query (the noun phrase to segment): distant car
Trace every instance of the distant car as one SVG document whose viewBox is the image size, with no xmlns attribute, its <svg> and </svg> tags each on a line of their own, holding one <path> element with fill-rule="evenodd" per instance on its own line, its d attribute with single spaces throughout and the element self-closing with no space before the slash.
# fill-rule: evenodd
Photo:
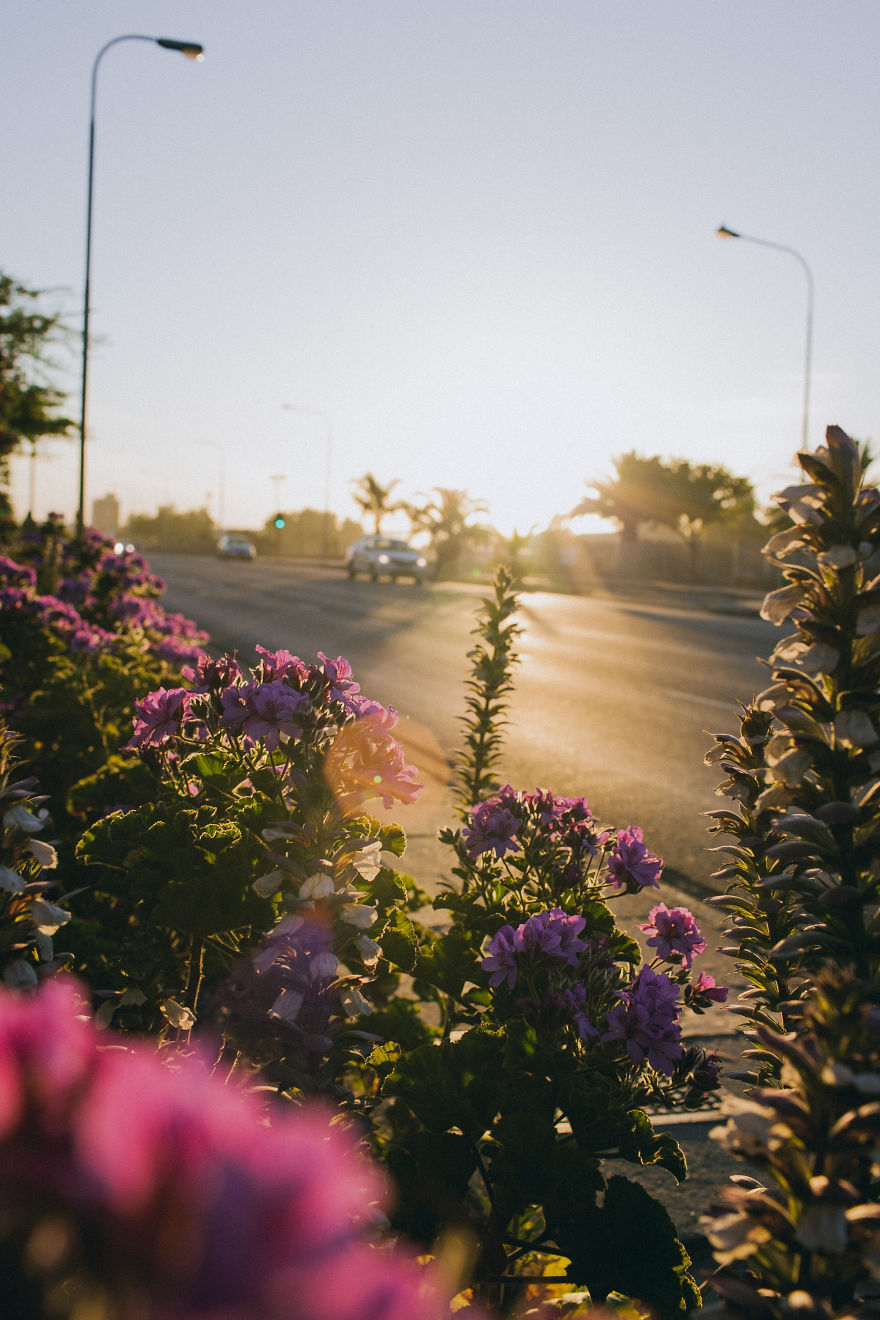
<svg viewBox="0 0 880 1320">
<path fill-rule="evenodd" d="M 217 550 L 219 557 L 229 559 L 244 559 L 251 560 L 256 557 L 256 549 L 253 543 L 245 536 L 238 534 L 224 534 L 219 540 Z"/>
<path fill-rule="evenodd" d="M 368 574 L 375 582 L 381 575 L 395 579 L 399 577 L 411 577 L 418 583 L 424 582 L 430 574 L 430 563 L 422 552 L 409 546 L 406 541 L 381 535 L 370 535 L 359 539 L 346 551 L 346 567 L 349 578 L 354 578 L 359 572 Z"/>
</svg>

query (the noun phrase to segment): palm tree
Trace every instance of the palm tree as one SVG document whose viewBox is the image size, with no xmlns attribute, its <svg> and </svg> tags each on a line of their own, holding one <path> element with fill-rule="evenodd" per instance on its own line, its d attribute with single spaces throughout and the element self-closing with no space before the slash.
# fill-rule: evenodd
<svg viewBox="0 0 880 1320">
<path fill-rule="evenodd" d="M 415 530 L 429 532 L 436 555 L 439 573 L 456 562 L 466 545 L 488 535 L 488 527 L 473 524 L 470 520 L 476 516 L 489 512 L 485 501 L 472 499 L 465 490 L 435 487 L 432 492 L 435 498 L 431 499 L 425 496 L 417 497 L 427 501 L 420 506 L 408 505 L 408 513 Z"/>
<path fill-rule="evenodd" d="M 391 502 L 390 495 L 393 487 L 399 483 L 397 478 L 384 487 L 379 483 L 372 473 L 368 472 L 355 483 L 354 499 L 365 515 L 373 518 L 375 534 L 380 534 L 382 518 L 408 507 L 401 501 Z"/>
</svg>

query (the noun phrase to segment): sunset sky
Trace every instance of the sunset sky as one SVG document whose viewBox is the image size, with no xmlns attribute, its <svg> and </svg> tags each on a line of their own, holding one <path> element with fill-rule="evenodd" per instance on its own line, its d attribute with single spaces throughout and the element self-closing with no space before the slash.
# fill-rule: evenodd
<svg viewBox="0 0 880 1320">
<path fill-rule="evenodd" d="M 753 479 L 763 499 L 788 480 L 801 437 L 806 311 L 805 273 L 788 254 L 715 236 L 719 224 L 798 250 L 816 280 L 810 444 L 833 422 L 861 438 L 880 439 L 880 261 L 877 248 L 880 9 L 875 0 L 664 0 L 126 0 L 10 0 L 0 43 L 6 126 L 1 138 L 0 268 L 28 287 L 45 289 L 78 332 L 83 293 L 89 88 L 92 64 L 103 43 L 126 32 L 197 40 L 206 46 L 202 65 L 143 42 L 122 42 L 101 61 L 97 111 L 87 503 L 113 490 L 127 513 L 206 506 L 228 527 L 259 527 L 275 508 L 323 507 L 327 451 L 331 454 L 330 507 L 353 515 L 352 482 L 369 470 L 406 498 L 441 486 L 467 489 L 502 531 L 525 530 L 568 511 L 623 450 L 721 463 Z M 47 441 L 36 469 L 36 513 L 75 514 L 78 460 L 76 442 Z M 71 416 L 78 416 L 78 344 L 59 356 Z M 28 463 L 14 460 L 15 511 L 28 511 Z"/>
</svg>

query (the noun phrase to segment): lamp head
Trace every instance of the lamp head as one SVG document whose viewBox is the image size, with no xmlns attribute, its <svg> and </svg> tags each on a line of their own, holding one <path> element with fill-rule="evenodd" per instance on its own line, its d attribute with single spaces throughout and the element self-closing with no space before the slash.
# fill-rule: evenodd
<svg viewBox="0 0 880 1320">
<path fill-rule="evenodd" d="M 722 237 L 727 237 L 738 238 L 742 236 L 739 233 L 721 224 L 716 230 L 716 234 Z"/>
<path fill-rule="evenodd" d="M 178 51 L 190 59 L 200 62 L 204 60 L 204 47 L 198 43 L 165 38 L 156 38 L 156 43 L 166 49 Z"/>
</svg>

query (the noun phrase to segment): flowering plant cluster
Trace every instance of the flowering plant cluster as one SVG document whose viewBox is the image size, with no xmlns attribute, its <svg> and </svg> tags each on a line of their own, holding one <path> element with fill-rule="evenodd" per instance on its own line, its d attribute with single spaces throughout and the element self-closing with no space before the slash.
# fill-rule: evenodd
<svg viewBox="0 0 880 1320">
<path fill-rule="evenodd" d="M 355 1320 L 439 1320 L 450 1313 L 439 1279 L 383 1233 L 389 1188 L 377 1167 L 366 1160 L 358 1142 L 323 1110 L 270 1111 L 253 1095 L 211 1073 L 209 1063 L 196 1054 L 154 1048 L 97 1032 L 72 979 L 60 976 L 24 998 L 0 990 L 0 1258 L 4 1315 L 72 1320 L 85 1315 L 111 1320 Z"/>
<path fill-rule="evenodd" d="M 94 888 L 103 909 L 102 934 L 111 924 L 124 947 L 124 978 L 117 951 L 103 981 L 113 987 L 121 1024 L 156 1027 L 158 1012 L 174 1026 L 194 1025 L 204 991 L 210 1020 L 220 1024 L 228 1046 L 260 1065 L 283 1090 L 338 1089 L 360 1016 L 377 1007 L 372 988 L 384 944 L 407 938 L 407 888 L 394 869 L 405 840 L 398 827 L 383 827 L 364 810 L 370 800 L 410 802 L 421 788 L 393 732 L 397 714 L 362 695 L 346 660 L 322 655 L 310 664 L 286 651 L 257 647 L 258 663 L 248 670 L 232 654 L 213 659 L 204 653 L 182 670 L 185 686 L 161 687 L 136 702 L 129 747 L 150 770 L 154 779 L 148 802 L 99 820 L 82 838 L 77 852 L 84 863 L 103 868 Z M 271 932 L 270 942 L 256 958 L 242 961 L 249 948 Z"/>
<path fill-rule="evenodd" d="M 729 1096 L 721 1109 L 726 1122 L 711 1133 L 725 1151 L 749 1168 L 730 1182 L 703 1223 L 720 1268 L 711 1278 L 712 1285 L 736 1312 L 779 1320 L 793 1316 L 869 1320 L 880 1308 L 880 1112 L 880 990 L 875 981 L 869 998 L 850 968 L 828 970 L 818 976 L 808 1001 L 802 1001 L 796 1032 L 781 1033 L 762 1026 L 756 1029 L 757 1044 L 777 1061 L 777 1085 L 752 1089 L 745 1097 Z"/>
<path fill-rule="evenodd" d="M 59 874 L 73 884 L 72 841 L 86 821 L 120 800 L 118 753 L 135 696 L 164 681 L 203 646 L 206 636 L 184 617 L 164 612 L 159 599 L 165 585 L 151 573 L 142 557 L 132 552 L 117 554 L 106 537 L 90 531 L 80 540 L 66 538 L 60 521 L 52 516 L 42 528 L 24 528 L 0 549 L 0 717 L 22 737 L 22 757 L 38 757 L 40 785 L 51 798 L 54 825 L 64 845 L 59 851 Z"/>
<path fill-rule="evenodd" d="M 744 710 L 739 736 L 721 735 L 706 760 L 719 763 L 727 775 L 718 792 L 733 799 L 734 807 L 712 813 L 716 830 L 729 837 L 723 849 L 730 859 L 714 878 L 727 881 L 727 892 L 715 900 L 732 914 L 727 932 L 734 938 L 739 969 L 751 984 L 742 1010 L 755 1026 L 787 1030 L 798 1015 L 798 1001 L 810 995 L 815 976 L 823 967 L 852 965 L 857 976 L 873 982 L 880 971 L 880 919 L 878 915 L 878 773 L 880 758 L 880 493 L 864 483 L 865 453 L 838 427 L 829 427 L 826 446 L 797 457 L 810 481 L 782 492 L 776 499 L 792 523 L 769 540 L 764 552 L 783 569 L 786 585 L 768 595 L 761 613 L 773 623 L 793 623 L 795 631 L 778 643 L 770 659 L 774 682 Z M 754 1080 L 767 1079 L 778 1067 L 778 1060 L 757 1051 Z"/>
<path fill-rule="evenodd" d="M 456 884 L 433 901 L 450 923 L 446 931 L 422 930 L 412 972 L 417 990 L 440 1018 L 436 1040 L 412 1047 L 386 1041 L 369 1059 L 376 1074 L 375 1142 L 402 1189 L 395 1224 L 425 1241 L 454 1224 L 466 1224 L 480 1246 L 474 1274 L 480 1298 L 503 1311 L 523 1281 L 542 1275 L 551 1262 L 570 1280 L 586 1286 L 595 1305 L 613 1291 L 639 1298 L 661 1316 L 673 1316 L 699 1302 L 687 1256 L 664 1209 L 636 1181 L 602 1172 L 606 1158 L 663 1166 L 679 1181 L 686 1174 L 683 1155 L 671 1136 L 654 1133 L 645 1106 L 699 1105 L 719 1083 L 718 1061 L 682 1040 L 680 1013 L 724 1000 L 727 991 L 692 966 L 706 944 L 689 911 L 657 903 L 642 928 L 653 957 L 645 961 L 637 943 L 616 927 L 610 905 L 615 894 L 659 888 L 663 862 L 650 851 L 637 827 L 615 830 L 598 823 L 584 798 L 563 797 L 545 789 L 525 793 L 505 784 L 465 809 L 461 828 L 440 833 L 454 853 Z M 510 673 L 514 629 L 506 623 L 513 595 L 502 574 L 478 627 L 466 754 L 458 764 L 462 796 L 478 779 L 484 784 L 499 747 L 479 732 L 498 727 L 501 710 L 493 680 Z M 630 1251 L 628 1227 L 639 1220 L 644 1250 Z"/>
<path fill-rule="evenodd" d="M 764 552 L 782 569 L 785 585 L 769 594 L 761 612 L 770 622 L 794 625 L 770 656 L 774 682 L 743 711 L 739 736 L 720 735 L 708 757 L 726 772 L 718 792 L 732 799 L 733 807 L 711 813 L 729 859 L 716 876 L 727 885 L 716 901 L 730 913 L 728 929 L 739 968 L 751 984 L 737 1010 L 747 1021 L 750 1090 L 744 1100 L 728 1101 L 729 1122 L 714 1134 L 726 1150 L 751 1168 L 726 1189 L 705 1227 L 721 1269 L 712 1281 L 729 1304 L 746 1313 L 767 1316 L 866 1317 L 878 1314 L 878 1132 L 880 953 L 878 890 L 878 771 L 880 767 L 880 493 L 864 484 L 869 454 L 836 426 L 828 428 L 825 447 L 797 456 L 807 480 L 776 497 L 791 524 L 771 538 Z"/>
<path fill-rule="evenodd" d="M 21 988 L 35 986 L 40 978 L 50 975 L 61 965 L 53 947 L 53 936 L 69 919 L 69 911 L 49 898 L 55 886 L 49 874 L 57 868 L 57 851 L 51 842 L 39 837 L 48 822 L 48 813 L 43 804 L 46 798 L 36 794 L 37 781 L 32 777 L 13 780 L 17 739 L 0 725 L 0 977 L 6 986 Z"/>
</svg>

